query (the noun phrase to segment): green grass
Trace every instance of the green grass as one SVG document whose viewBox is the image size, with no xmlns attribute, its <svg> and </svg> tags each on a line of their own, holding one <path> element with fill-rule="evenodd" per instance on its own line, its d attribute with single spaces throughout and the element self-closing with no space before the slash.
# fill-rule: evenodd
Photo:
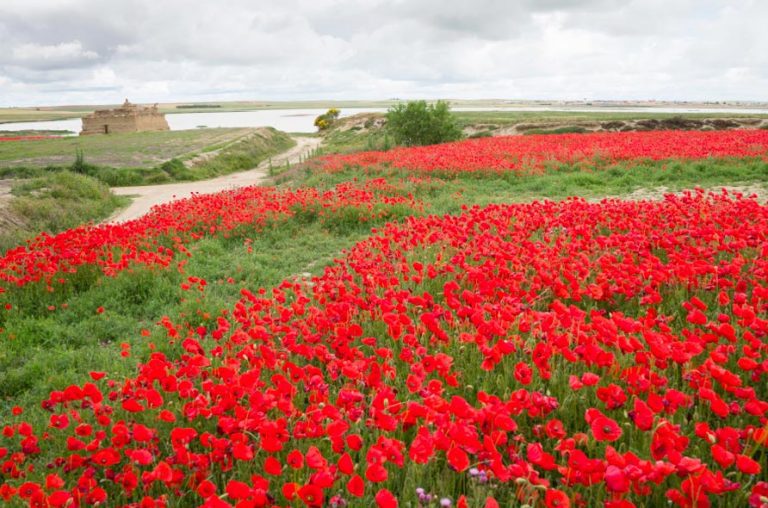
<svg viewBox="0 0 768 508">
<path fill-rule="evenodd" d="M 524 133 L 525 135 L 546 134 L 563 134 L 580 133 L 584 133 L 588 131 L 585 128 L 577 126 L 564 126 L 562 127 L 557 127 L 549 129 L 541 128 L 532 129 L 528 130 Z"/>
<path fill-rule="evenodd" d="M 608 112 L 597 109 L 585 112 L 569 111 L 462 111 L 454 113 L 462 126 L 478 124 L 495 124 L 501 126 L 523 123 L 561 122 L 626 121 L 630 120 L 683 118 L 700 120 L 710 118 L 759 118 L 764 119 L 768 118 L 768 114 L 751 114 L 710 112 L 702 113 L 668 113 L 653 111 L 650 107 L 648 112 Z"/>
<path fill-rule="evenodd" d="M 324 189 L 353 178 L 362 179 L 383 177 L 391 181 L 400 180 L 407 176 L 431 176 L 434 180 L 427 198 L 434 213 L 457 213 L 462 203 L 481 204 L 504 202 L 519 202 L 545 198 L 558 200 L 570 196 L 580 196 L 593 199 L 606 196 L 621 196 L 640 190 L 653 190 L 663 187 L 671 192 L 695 187 L 712 188 L 720 186 L 757 184 L 768 187 L 768 162 L 758 159 L 712 159 L 695 161 L 648 161 L 637 163 L 621 163 L 601 169 L 585 170 L 581 166 L 557 165 L 547 171 L 534 174 L 524 174 L 512 172 L 470 173 L 415 173 L 402 170 L 367 170 L 363 172 L 352 168 L 338 173 L 315 172 L 310 174 L 302 185 Z M 417 198 L 425 199 L 420 193 Z"/>
<path fill-rule="evenodd" d="M 177 131 L 149 132 L 67 137 L 38 140 L 9 141 L 0 143 L 0 167 L 14 167 L 25 166 L 30 167 L 63 166 L 71 164 L 78 149 L 82 150 L 90 164 L 120 168 L 153 167 L 173 158 L 184 158 L 200 152 L 209 146 L 230 143 L 252 134 L 257 129 L 225 129 L 204 129 Z"/>
<path fill-rule="evenodd" d="M 92 136 L 34 141 L 0 142 L 0 159 L 6 157 L 5 164 L 0 160 L 0 178 L 26 178 L 37 177 L 69 169 L 92 176 L 111 186 L 124 186 L 200 180 L 252 168 L 272 156 L 286 150 L 295 144 L 288 134 L 270 128 L 254 129 L 214 129 L 123 134 L 106 136 Z M 62 153 L 63 149 L 72 152 L 66 156 L 58 155 L 54 159 L 65 161 L 60 164 L 38 165 L 47 158 L 31 157 L 33 153 Z M 138 167 L 103 164 L 105 160 L 121 161 L 138 160 L 149 161 L 150 165 Z M 188 167 L 183 162 L 199 153 L 218 152 L 209 157 Z M 11 165 L 9 158 L 15 154 L 25 153 L 29 158 L 17 160 L 18 165 Z M 83 164 L 77 165 L 77 150 L 82 150 Z"/>
<path fill-rule="evenodd" d="M 26 129 L 24 130 L 13 131 L 5 130 L 0 130 L 0 137 L 35 136 L 61 136 L 70 135 L 72 131 L 64 130 L 33 129 Z"/>
<path fill-rule="evenodd" d="M 71 109 L 65 110 L 50 108 L 0 108 L 0 123 L 8 123 L 23 122 L 61 120 L 80 117 L 87 113 Z"/>
<path fill-rule="evenodd" d="M 289 135 L 271 128 L 263 129 L 241 142 L 229 146 L 223 149 L 214 157 L 190 169 L 192 179 L 198 180 L 253 168 L 263 161 L 296 145 Z"/>
<path fill-rule="evenodd" d="M 9 214 L 19 226 L 0 229 L 0 249 L 4 251 L 41 232 L 55 233 L 91 221 L 97 221 L 108 217 L 117 209 L 128 204 L 127 198 L 114 195 L 107 186 L 94 178 L 65 171 L 15 183 L 11 190 L 12 198 L 5 213 Z"/>
<path fill-rule="evenodd" d="M 360 151 L 387 150 L 393 146 L 392 138 L 387 133 L 385 129 L 378 128 L 366 129 L 349 129 L 343 130 L 336 128 L 331 128 L 323 137 L 322 153 L 348 153 Z"/>
</svg>

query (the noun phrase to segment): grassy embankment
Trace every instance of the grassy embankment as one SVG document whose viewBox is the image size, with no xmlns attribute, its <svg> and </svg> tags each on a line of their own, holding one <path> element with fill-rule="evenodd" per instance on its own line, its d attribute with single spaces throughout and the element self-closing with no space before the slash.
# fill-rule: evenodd
<svg viewBox="0 0 768 508">
<path fill-rule="evenodd" d="M 78 136 L 36 140 L 7 141 L 0 144 L 0 168 L 24 166 L 33 167 L 58 166 L 67 166 L 73 162 L 77 150 L 82 150 L 89 162 L 96 165 L 123 168 L 155 166 L 173 158 L 180 158 L 238 140 L 252 133 L 255 129 L 199 129 L 195 130 L 114 134 L 107 136 Z"/>
<path fill-rule="evenodd" d="M 66 171 L 19 181 L 12 185 L 6 207 L 2 209 L 0 219 L 0 253 L 9 249 L 42 232 L 54 233 L 92 221 L 97 221 L 108 217 L 116 210 L 128 204 L 128 198 L 114 195 L 107 185 L 91 177 Z"/>
<path fill-rule="evenodd" d="M 19 178 L 39 176 L 49 173 L 72 168 L 78 152 L 82 153 L 85 164 L 79 170 L 111 186 L 132 185 L 198 180 L 251 168 L 271 156 L 289 148 L 294 144 L 287 134 L 269 128 L 249 129 L 214 129 L 118 134 L 107 136 L 92 136 L 0 142 L 0 178 Z M 211 154 L 196 161 L 191 159 L 207 153 Z"/>
</svg>

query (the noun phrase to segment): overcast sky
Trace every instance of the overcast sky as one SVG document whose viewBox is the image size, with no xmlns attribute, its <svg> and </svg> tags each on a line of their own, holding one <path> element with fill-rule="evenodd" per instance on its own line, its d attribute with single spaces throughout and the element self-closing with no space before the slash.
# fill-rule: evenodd
<svg viewBox="0 0 768 508">
<path fill-rule="evenodd" d="M 136 102 L 255 100 L 431 98 L 583 99 L 768 100 L 768 0 L 145 0 L 0 0 L 0 106 L 116 103 L 127 97 Z"/>
</svg>

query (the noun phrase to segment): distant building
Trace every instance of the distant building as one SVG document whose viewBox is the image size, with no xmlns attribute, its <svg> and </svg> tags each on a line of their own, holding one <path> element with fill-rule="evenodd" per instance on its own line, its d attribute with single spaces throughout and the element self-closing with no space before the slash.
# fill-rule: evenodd
<svg viewBox="0 0 768 508">
<path fill-rule="evenodd" d="M 131 103 L 126 99 L 121 107 L 109 110 L 97 110 L 92 114 L 82 118 L 83 127 L 79 135 L 105 134 L 150 131 L 168 131 L 169 127 L 164 115 L 158 111 L 157 104 L 151 107 L 138 106 Z"/>
</svg>

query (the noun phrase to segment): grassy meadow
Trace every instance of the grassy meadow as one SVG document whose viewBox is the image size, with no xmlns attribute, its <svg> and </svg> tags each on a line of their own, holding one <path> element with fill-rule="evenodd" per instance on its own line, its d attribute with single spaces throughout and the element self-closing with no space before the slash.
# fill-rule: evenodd
<svg viewBox="0 0 768 508">
<path fill-rule="evenodd" d="M 86 136 L 0 142 L 0 178 L 29 178 L 63 170 L 70 170 L 90 175 L 111 186 L 140 185 L 199 180 L 252 168 L 264 160 L 291 147 L 294 143 L 288 135 L 270 128 L 222 129 L 193 130 L 115 134 L 108 136 Z"/>
<path fill-rule="evenodd" d="M 10 193 L 0 214 L 4 222 L 0 222 L 0 252 L 4 252 L 11 248 L 24 244 L 26 240 L 44 232 L 52 234 L 87 223 L 105 219 L 118 209 L 128 204 L 128 198 L 113 194 L 108 186 L 95 178 L 67 171 L 63 171 L 32 178 L 15 181 L 11 186 Z"/>
<path fill-rule="evenodd" d="M 218 128 L 179 131 L 145 132 L 112 134 L 108 136 L 75 136 L 34 140 L 25 140 L 5 142 L 0 143 L 0 167 L 12 167 L 16 166 L 41 167 L 52 165 L 67 165 L 73 163 L 77 150 L 82 150 L 90 164 L 120 168 L 129 168 L 155 166 L 173 158 L 184 159 L 201 152 L 216 149 L 255 133 L 256 129 L 246 128 Z"/>
</svg>

